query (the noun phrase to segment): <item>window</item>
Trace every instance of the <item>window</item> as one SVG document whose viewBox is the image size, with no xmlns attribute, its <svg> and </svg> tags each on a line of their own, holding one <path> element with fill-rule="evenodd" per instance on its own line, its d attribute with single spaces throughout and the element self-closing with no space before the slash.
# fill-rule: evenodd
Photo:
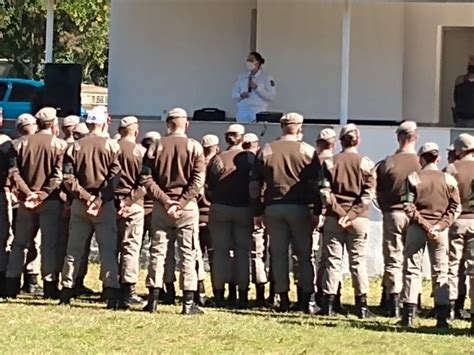
<svg viewBox="0 0 474 355">
<path fill-rule="evenodd" d="M 4 98 L 7 91 L 8 87 L 6 83 L 0 83 L 0 100 L 1 102 Z"/>
<path fill-rule="evenodd" d="M 30 85 L 14 83 L 13 86 L 11 94 L 9 100 L 11 102 L 32 102 L 35 97 L 38 88 L 35 87 Z"/>
</svg>

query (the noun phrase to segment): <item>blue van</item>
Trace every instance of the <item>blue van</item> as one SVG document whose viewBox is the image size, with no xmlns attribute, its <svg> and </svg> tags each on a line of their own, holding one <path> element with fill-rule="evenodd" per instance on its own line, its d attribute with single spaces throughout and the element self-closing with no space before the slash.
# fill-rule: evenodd
<svg viewBox="0 0 474 355">
<path fill-rule="evenodd" d="M 6 78 L 0 78 L 0 106 L 3 110 L 3 117 L 7 119 L 16 119 L 21 113 L 33 113 L 38 107 L 40 105 L 44 83 L 40 81 L 26 79 Z"/>
</svg>

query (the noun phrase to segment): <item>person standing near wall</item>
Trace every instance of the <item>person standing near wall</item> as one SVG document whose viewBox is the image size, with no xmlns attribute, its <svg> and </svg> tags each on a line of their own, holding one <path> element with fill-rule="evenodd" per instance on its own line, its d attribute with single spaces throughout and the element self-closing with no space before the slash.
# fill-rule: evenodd
<svg viewBox="0 0 474 355">
<path fill-rule="evenodd" d="M 458 77 L 455 82 L 454 95 L 454 102 L 455 106 L 454 111 L 454 118 L 456 127 L 463 127 L 474 128 L 474 55 L 470 55 L 467 69 L 467 73 Z"/>
<path fill-rule="evenodd" d="M 449 326 L 447 321 L 449 305 L 448 265 L 448 251 L 449 247 L 448 234 L 449 227 L 453 224 L 460 212 L 461 205 L 457 181 L 453 176 L 439 171 L 438 165 L 440 158 L 438 145 L 434 143 L 426 143 L 420 149 L 418 153 L 422 170 L 418 172 L 413 172 L 408 176 L 406 193 L 403 199 L 404 203 L 404 209 L 411 221 L 407 234 L 404 250 L 403 283 L 401 298 L 403 305 L 401 324 L 404 327 L 412 327 L 418 296 L 421 292 L 422 280 L 422 264 L 424 252 L 427 247 L 430 257 L 436 317 L 437 319 L 436 328 L 445 328 Z"/>
<path fill-rule="evenodd" d="M 388 157 L 377 166 L 377 200 L 383 215 L 383 255 L 384 259 L 383 290 L 382 300 L 381 304 L 383 310 L 389 317 L 399 317 L 399 298 L 403 283 L 403 252 L 407 231 L 410 221 L 403 209 L 402 196 L 408 175 L 414 172 L 418 172 L 421 168 L 415 148 L 418 137 L 416 122 L 407 121 L 401 124 L 396 131 L 399 148 L 394 154 Z"/>
<path fill-rule="evenodd" d="M 236 117 L 236 122 L 243 123 L 255 122 L 257 113 L 267 111 L 269 104 L 275 100 L 276 94 L 275 82 L 271 76 L 263 70 L 263 65 L 265 64 L 265 60 L 259 52 L 251 52 L 247 59 L 247 67 L 248 71 L 240 75 L 237 80 L 232 91 L 232 98 L 237 104 L 238 109 Z"/>
</svg>

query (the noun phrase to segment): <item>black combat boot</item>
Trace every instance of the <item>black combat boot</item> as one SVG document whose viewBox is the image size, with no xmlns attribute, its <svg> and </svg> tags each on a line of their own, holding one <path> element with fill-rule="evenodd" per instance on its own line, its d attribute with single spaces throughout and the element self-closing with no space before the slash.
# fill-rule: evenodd
<svg viewBox="0 0 474 355">
<path fill-rule="evenodd" d="M 263 283 L 258 283 L 260 284 L 255 284 L 256 294 L 256 306 L 257 308 L 261 308 L 265 307 L 265 284 Z"/>
<path fill-rule="evenodd" d="M 387 302 L 388 313 L 387 313 L 389 317 L 399 318 L 400 316 L 400 299 L 399 294 L 394 293 L 396 294 L 390 294 L 389 298 Z"/>
<path fill-rule="evenodd" d="M 160 289 L 158 288 L 154 288 L 150 287 L 148 288 L 149 292 L 146 306 L 143 309 L 143 311 L 151 313 L 155 313 L 157 310 L 158 303 L 160 294 Z"/>
<path fill-rule="evenodd" d="M 237 307 L 239 309 L 248 309 L 248 290 L 239 290 L 239 295 Z"/>
<path fill-rule="evenodd" d="M 318 313 L 320 309 L 316 301 L 316 293 L 314 292 L 310 294 L 309 299 L 308 306 L 306 310 L 304 311 L 308 314 L 314 315 Z"/>
<path fill-rule="evenodd" d="M 198 285 L 197 290 L 195 294 L 195 302 L 198 306 L 203 307 L 205 307 L 207 300 L 206 294 L 205 285 L 203 280 L 199 281 L 198 280 Z"/>
<path fill-rule="evenodd" d="M 184 315 L 197 315 L 205 313 L 195 304 L 194 299 L 194 291 L 184 291 L 183 298 L 183 305 L 181 314 Z"/>
<path fill-rule="evenodd" d="M 338 289 L 336 294 L 334 298 L 334 303 L 333 308 L 335 313 L 343 314 L 347 314 L 348 313 L 347 310 L 342 307 L 341 296 L 342 284 L 343 283 L 339 282 Z"/>
<path fill-rule="evenodd" d="M 436 320 L 437 318 L 436 328 L 443 329 L 449 329 L 448 316 L 449 310 L 449 306 L 443 305 L 437 305 L 435 306 L 436 314 Z"/>
<path fill-rule="evenodd" d="M 118 308 L 120 296 L 120 289 L 107 287 L 103 290 L 106 296 L 106 309 L 113 310 L 117 310 Z"/>
<path fill-rule="evenodd" d="M 7 294 L 6 287 L 6 276 L 4 272 L 0 272 L 0 298 L 6 298 Z"/>
<path fill-rule="evenodd" d="M 164 293 L 163 298 L 163 304 L 168 305 L 175 305 L 176 303 L 176 292 L 174 283 L 166 283 L 165 285 L 166 293 Z"/>
<path fill-rule="evenodd" d="M 359 319 L 365 319 L 369 318 L 374 317 L 374 315 L 368 308 L 367 303 L 367 299 L 366 295 L 355 296 L 355 300 L 357 311 L 357 315 Z"/>
<path fill-rule="evenodd" d="M 130 286 L 130 304 L 133 305 L 137 305 L 142 306 L 145 302 L 143 298 L 138 295 L 136 291 L 135 284 L 129 284 Z"/>
<path fill-rule="evenodd" d="M 226 304 L 224 296 L 224 290 L 218 290 L 214 289 L 213 291 L 214 297 L 214 303 L 216 308 L 225 308 Z"/>
<path fill-rule="evenodd" d="M 5 282 L 6 284 L 6 295 L 7 297 L 15 300 L 20 291 L 21 280 L 18 276 L 18 278 L 9 278 L 7 277 Z"/>
<path fill-rule="evenodd" d="M 277 308 L 276 307 L 276 311 L 281 313 L 285 313 L 289 312 L 290 307 L 290 303 L 289 299 L 288 292 L 283 292 L 278 294 L 279 296 L 279 304 Z"/>
<path fill-rule="evenodd" d="M 22 288 L 22 291 L 30 295 L 35 296 L 42 296 L 43 294 L 43 289 L 39 286 L 38 279 L 38 275 L 36 274 L 32 274 L 24 273 L 24 280 Z"/>
<path fill-rule="evenodd" d="M 228 283 L 228 294 L 227 303 L 228 307 L 233 308 L 235 308 L 237 305 L 237 285 Z"/>
<path fill-rule="evenodd" d="M 450 300 L 449 304 L 448 313 L 448 318 L 450 321 L 454 321 L 456 318 L 456 301 L 454 300 Z"/>
<path fill-rule="evenodd" d="M 60 296 L 60 292 L 58 288 L 58 281 L 45 281 L 43 282 L 44 286 L 44 291 L 43 298 L 46 299 L 58 300 Z"/>
<path fill-rule="evenodd" d="M 71 304 L 71 300 L 73 296 L 73 289 L 69 288 L 63 287 L 60 293 L 60 296 L 59 301 L 60 299 L 59 305 L 62 305 L 67 306 Z"/>
<path fill-rule="evenodd" d="M 128 310 L 131 308 L 132 300 L 132 294 L 133 290 L 132 289 L 133 285 L 131 284 L 121 284 L 120 293 L 120 297 L 118 305 L 118 309 L 123 310 Z"/>
<path fill-rule="evenodd" d="M 416 304 L 404 303 L 403 305 L 401 323 L 400 323 L 402 327 L 411 328 L 413 327 L 413 321 L 415 316 L 416 310 Z"/>
<path fill-rule="evenodd" d="M 416 315 L 417 313 L 418 315 L 422 313 L 423 309 L 422 310 L 422 305 L 421 294 L 419 294 L 418 297 L 417 306 L 415 311 Z"/>
<path fill-rule="evenodd" d="M 462 294 L 463 295 L 459 295 L 456 301 L 455 308 L 455 313 L 456 319 L 469 319 L 469 313 L 464 310 L 465 302 L 466 295 Z"/>
<path fill-rule="evenodd" d="M 84 285 L 84 278 L 82 277 L 78 277 L 76 280 L 76 282 L 73 290 L 74 294 L 74 297 L 85 296 L 92 296 L 94 293 L 94 291 Z"/>
<path fill-rule="evenodd" d="M 299 310 L 307 314 L 316 314 L 319 310 L 316 304 L 315 298 L 315 294 L 313 293 L 305 292 L 301 292 L 299 303 Z"/>
<path fill-rule="evenodd" d="M 324 294 L 323 297 L 321 310 L 316 314 L 323 316 L 334 316 L 334 305 L 335 295 L 332 295 Z"/>
</svg>

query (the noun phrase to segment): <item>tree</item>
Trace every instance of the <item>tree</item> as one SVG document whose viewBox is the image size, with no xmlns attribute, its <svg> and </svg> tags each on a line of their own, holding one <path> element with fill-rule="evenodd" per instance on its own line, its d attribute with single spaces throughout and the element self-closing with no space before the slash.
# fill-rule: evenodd
<svg viewBox="0 0 474 355">
<path fill-rule="evenodd" d="M 78 63 L 83 65 L 83 81 L 100 85 L 106 85 L 107 81 L 108 59 L 108 39 L 110 11 L 110 0 L 58 0 L 55 9 L 55 26 L 54 49 L 55 63 Z M 0 44 L 0 57 L 6 58 L 12 61 L 19 75 L 37 79 L 43 77 L 44 44 L 46 21 L 46 13 L 45 0 L 0 0 L 0 31 L 2 38 Z"/>
</svg>

